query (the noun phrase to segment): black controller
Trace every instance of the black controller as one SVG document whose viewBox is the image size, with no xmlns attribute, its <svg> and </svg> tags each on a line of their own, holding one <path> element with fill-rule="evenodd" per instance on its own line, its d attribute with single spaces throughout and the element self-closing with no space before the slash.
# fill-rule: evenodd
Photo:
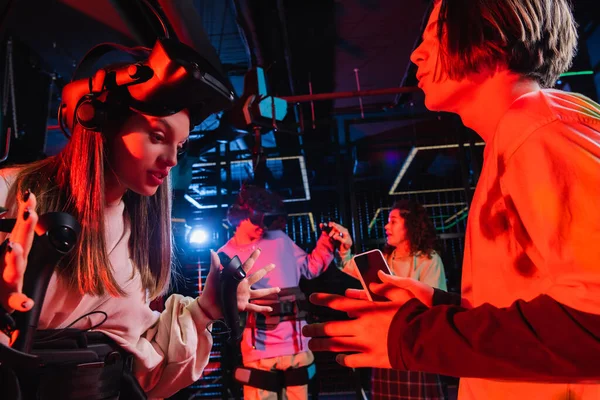
<svg viewBox="0 0 600 400">
<path fill-rule="evenodd" d="M 223 268 L 220 273 L 220 293 L 222 309 L 225 323 L 230 331 L 229 342 L 235 344 L 241 340 L 243 331 L 240 326 L 240 317 L 237 302 L 237 290 L 239 283 L 247 276 L 242 267 L 242 263 L 237 255 L 230 259 L 224 252 L 219 252 L 218 256 Z"/>
<path fill-rule="evenodd" d="M 40 216 L 36 226 L 33 244 L 29 254 L 26 271 L 24 276 L 23 293 L 27 294 L 34 302 L 34 307 L 27 312 L 16 312 L 14 316 L 19 334 L 12 348 L 0 345 L 0 363 L 16 365 L 35 365 L 39 362 L 36 356 L 28 354 L 31 350 L 34 334 L 37 328 L 42 307 L 48 284 L 55 268 L 61 258 L 71 251 L 75 245 L 81 229 L 79 224 L 74 217 L 69 214 L 60 212 L 50 212 Z M 15 219 L 0 219 L 0 231 L 11 232 L 16 222 Z"/>
<path fill-rule="evenodd" d="M 322 222 L 321 225 L 321 230 L 327 234 L 328 236 L 333 229 L 329 222 Z M 335 249 L 337 249 L 339 248 L 341 243 L 339 241 L 335 240 L 332 238 L 330 238 L 330 239 L 333 244 Z"/>
<path fill-rule="evenodd" d="M 332 231 L 333 227 L 329 225 L 329 222 L 322 222 L 321 225 L 321 230 L 327 234 L 328 234 Z"/>
</svg>

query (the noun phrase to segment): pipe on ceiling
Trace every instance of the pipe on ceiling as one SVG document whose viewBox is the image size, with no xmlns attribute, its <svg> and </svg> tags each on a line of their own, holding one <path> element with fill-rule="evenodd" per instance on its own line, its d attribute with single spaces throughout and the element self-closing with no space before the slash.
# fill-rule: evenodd
<svg viewBox="0 0 600 400">
<path fill-rule="evenodd" d="M 420 91 L 419 87 L 394 87 L 392 88 L 378 89 L 358 91 L 338 92 L 315 94 L 291 96 L 287 96 L 280 97 L 290 103 L 299 103 L 313 101 L 333 100 L 336 99 L 361 97 L 383 95 L 398 94 L 411 93 Z"/>
<path fill-rule="evenodd" d="M 158 36 L 165 36 L 159 26 L 159 22 L 154 15 L 149 16 L 150 10 L 147 5 L 142 3 L 142 1 L 120 0 L 109 0 L 110 2 L 126 24 L 130 31 L 136 42 L 145 47 L 152 48 L 154 45 Z"/>
<path fill-rule="evenodd" d="M 8 0 L 3 7 L 0 7 L 0 40 L 2 39 L 10 18 L 11 13 L 14 9 L 14 7 L 18 0 Z"/>
<path fill-rule="evenodd" d="M 283 0 L 277 0 L 277 8 L 281 27 L 283 46 L 283 52 L 288 76 L 290 93 L 292 95 L 296 95 L 292 72 L 292 68 L 291 51 L 289 43 L 289 39 L 287 25 L 285 14 L 285 10 Z"/>
<path fill-rule="evenodd" d="M 220 73 L 223 77 L 227 77 L 223 66 L 215 49 L 212 45 L 202 23 L 202 19 L 192 0 L 180 0 L 176 1 L 170 0 L 157 0 L 179 41 L 183 42 L 197 51 L 211 63 Z M 229 80 L 229 89 L 234 90 Z"/>
<path fill-rule="evenodd" d="M 247 0 L 233 0 L 233 6 L 240 35 L 245 43 L 249 56 L 249 64 L 252 66 L 264 66 L 265 64 L 259 44 L 257 31 L 252 16 L 252 11 Z"/>
</svg>

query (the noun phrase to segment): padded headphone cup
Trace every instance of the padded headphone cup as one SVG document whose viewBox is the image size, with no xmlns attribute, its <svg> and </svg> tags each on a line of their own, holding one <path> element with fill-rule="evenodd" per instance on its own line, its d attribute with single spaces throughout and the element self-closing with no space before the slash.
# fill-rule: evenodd
<svg viewBox="0 0 600 400">
<path fill-rule="evenodd" d="M 96 131 L 100 131 L 105 119 L 105 113 L 103 109 L 103 104 L 99 101 L 89 97 L 88 98 L 84 98 L 78 106 L 76 112 L 76 118 L 78 123 L 86 129 Z"/>
<path fill-rule="evenodd" d="M 94 120 L 96 114 L 95 109 L 92 103 L 90 102 L 83 102 L 85 103 L 81 104 L 77 111 L 77 118 L 80 123 L 83 123 L 88 124 Z"/>
</svg>

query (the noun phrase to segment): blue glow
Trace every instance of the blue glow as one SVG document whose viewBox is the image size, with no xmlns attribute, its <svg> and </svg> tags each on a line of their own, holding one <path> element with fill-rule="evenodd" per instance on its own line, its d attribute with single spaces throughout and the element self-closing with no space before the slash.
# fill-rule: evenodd
<svg viewBox="0 0 600 400">
<path fill-rule="evenodd" d="M 273 107 L 275 110 L 275 119 L 278 121 L 282 121 L 285 117 L 287 113 L 287 102 L 281 98 L 273 97 L 268 97 L 259 102 L 260 115 L 265 118 L 272 119 L 273 117 Z"/>
<path fill-rule="evenodd" d="M 204 229 L 196 227 L 197 228 L 193 228 L 189 235 L 189 243 L 192 244 L 203 244 L 207 242 L 209 238 L 208 234 Z"/>
<path fill-rule="evenodd" d="M 256 68 L 257 73 L 258 87 L 258 95 L 261 96 L 267 96 L 266 81 L 264 70 L 261 66 Z"/>
</svg>

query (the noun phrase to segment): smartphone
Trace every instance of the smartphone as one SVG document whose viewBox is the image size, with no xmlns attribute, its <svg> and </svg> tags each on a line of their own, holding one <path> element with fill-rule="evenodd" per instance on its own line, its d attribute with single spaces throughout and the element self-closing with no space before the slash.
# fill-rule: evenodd
<svg viewBox="0 0 600 400">
<path fill-rule="evenodd" d="M 372 250 L 354 256 L 352 260 L 354 263 L 362 285 L 365 290 L 370 301 L 390 301 L 386 298 L 374 293 L 370 290 L 369 285 L 374 282 L 377 283 L 382 283 L 378 276 L 378 271 L 380 270 L 387 274 L 392 274 L 381 251 L 379 250 Z"/>
</svg>

